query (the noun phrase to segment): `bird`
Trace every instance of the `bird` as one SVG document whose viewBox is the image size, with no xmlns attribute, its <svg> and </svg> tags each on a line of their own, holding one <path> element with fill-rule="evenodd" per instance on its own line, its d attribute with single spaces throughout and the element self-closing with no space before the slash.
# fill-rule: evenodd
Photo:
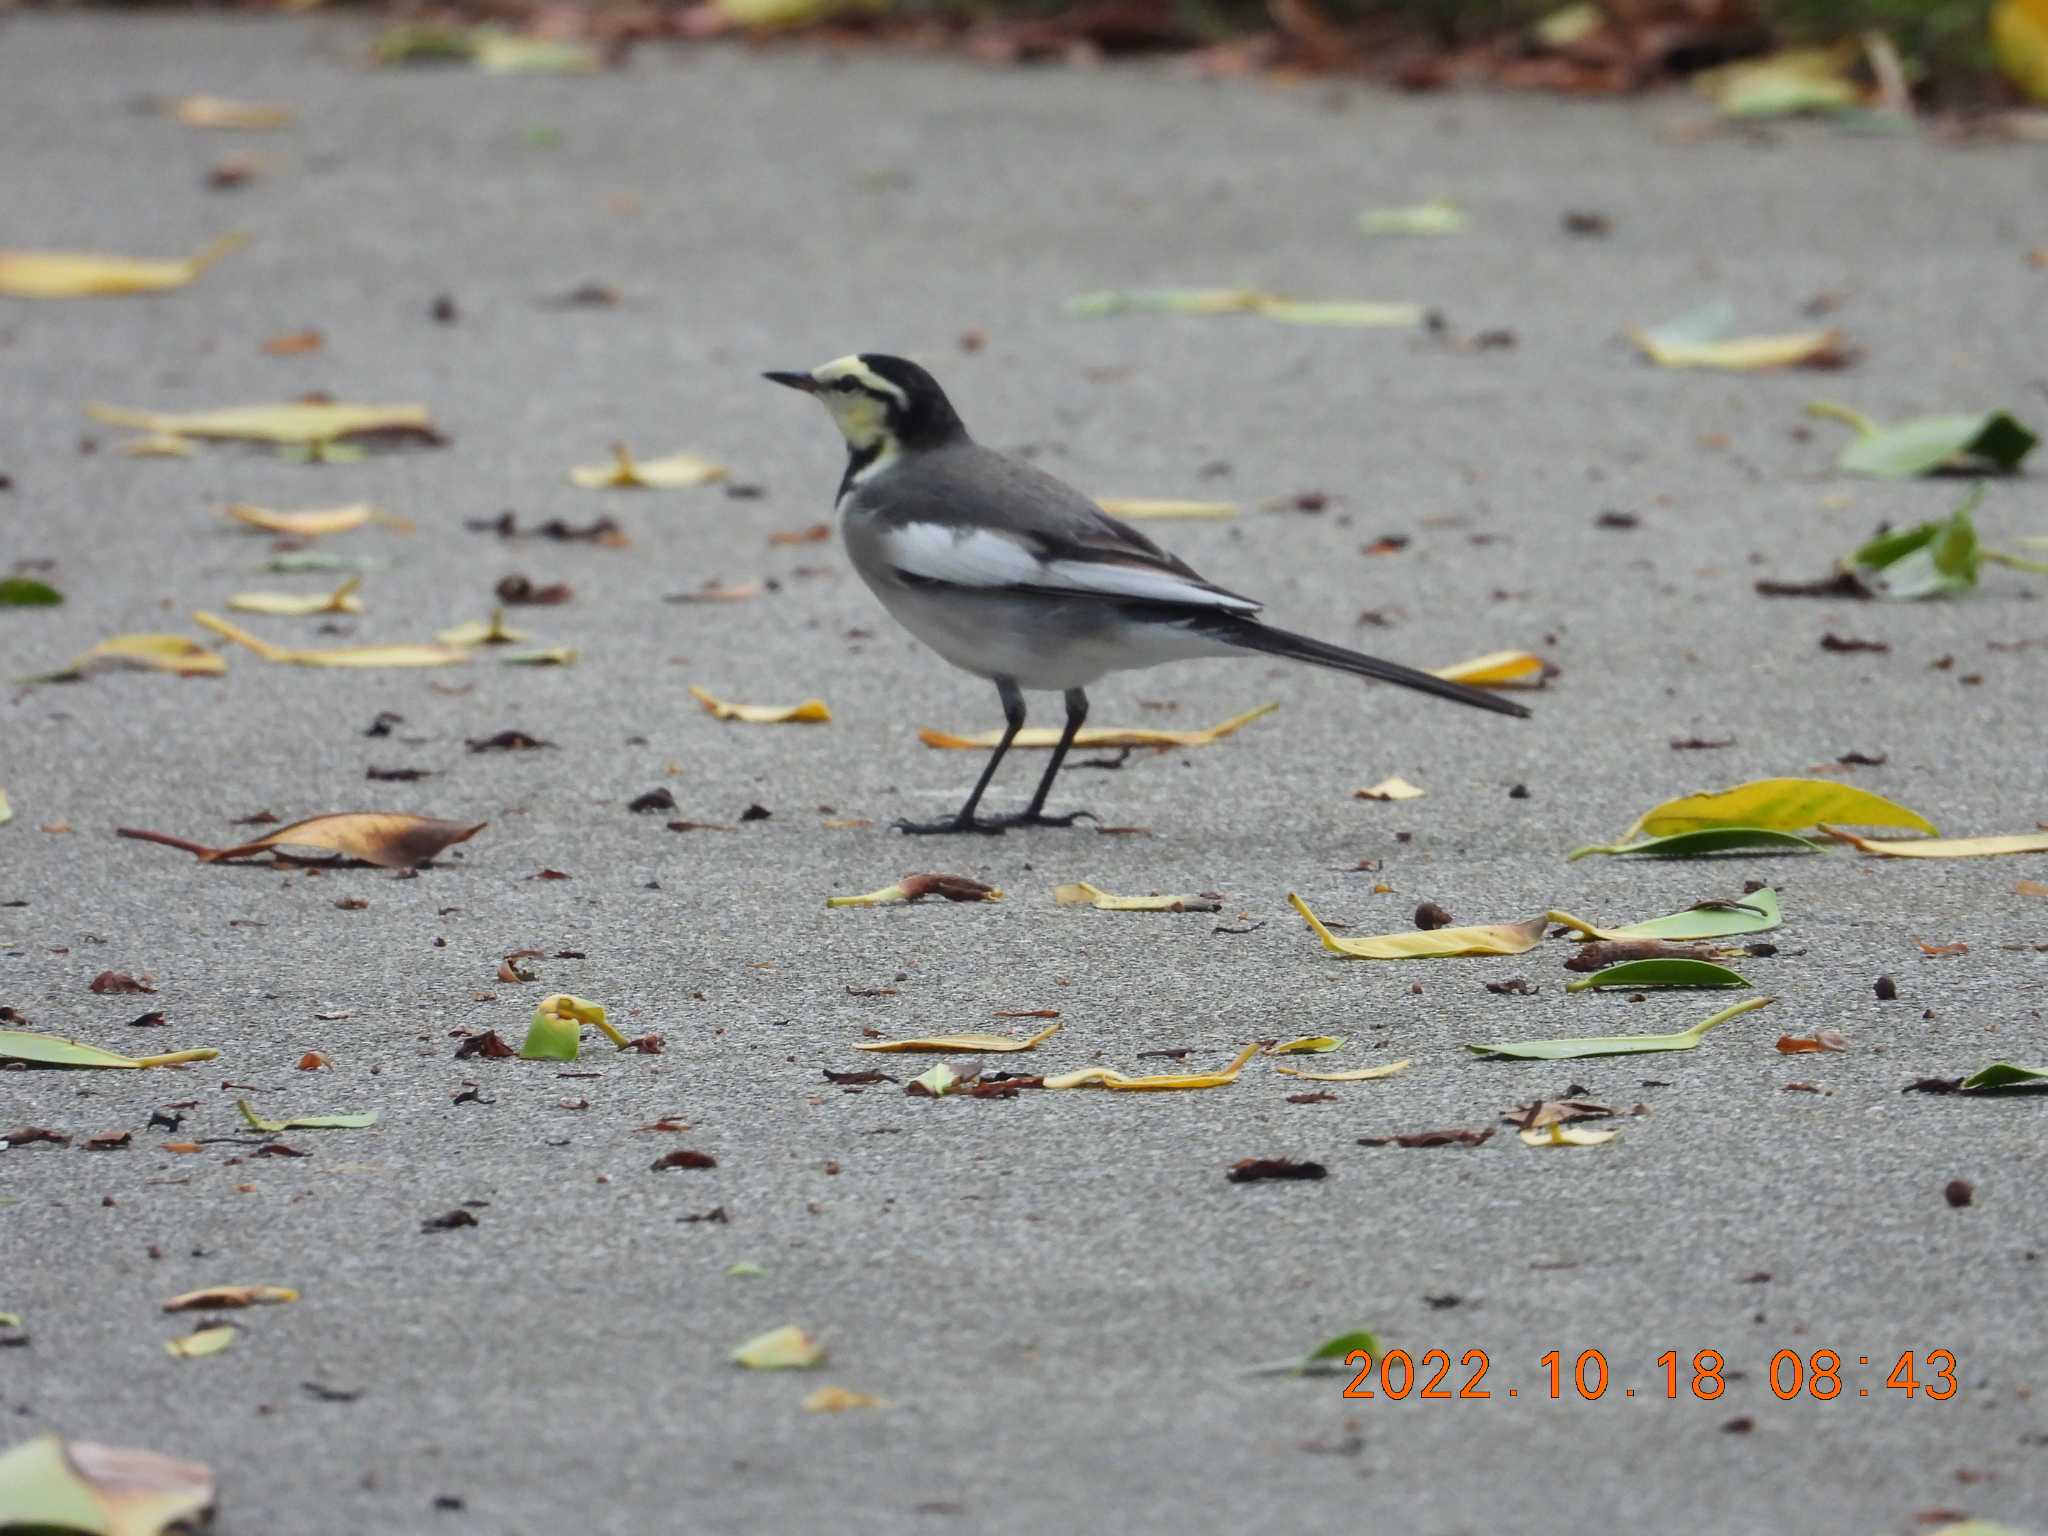
<svg viewBox="0 0 2048 1536">
<path fill-rule="evenodd" d="M 1046 813 L 1056 776 L 1090 710 L 1086 689 L 1108 673 L 1193 658 L 1262 655 L 1299 661 L 1511 716 L 1530 714 L 1519 704 L 1420 671 L 1270 626 L 1260 620 L 1261 603 L 1219 586 L 1063 481 L 974 441 L 942 388 L 925 368 L 895 355 L 860 352 L 805 370 L 766 372 L 766 380 L 815 396 L 834 419 L 849 453 L 834 501 L 851 564 L 896 621 L 952 665 L 994 682 L 1007 726 L 962 807 L 948 819 L 895 823 L 905 834 L 1000 833 L 1013 828 L 1071 826 L 1092 812 Z M 1025 690 L 1062 693 L 1066 723 L 1025 810 L 1007 815 L 978 815 L 984 794 L 1026 721 Z"/>
</svg>

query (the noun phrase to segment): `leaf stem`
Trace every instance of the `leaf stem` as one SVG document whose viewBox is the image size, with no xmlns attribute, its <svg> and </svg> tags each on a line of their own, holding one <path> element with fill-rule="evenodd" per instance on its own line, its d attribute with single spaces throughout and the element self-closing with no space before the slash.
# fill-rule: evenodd
<svg viewBox="0 0 2048 1536">
<path fill-rule="evenodd" d="M 1811 417 L 1836 421 L 1852 428 L 1861 436 L 1871 435 L 1881 430 L 1877 422 L 1863 413 L 1840 403 L 1828 400 L 1817 400 L 1809 403 L 1805 411 Z"/>
<path fill-rule="evenodd" d="M 128 828 L 116 828 L 117 837 L 139 840 L 175 848 L 205 858 L 215 854 L 217 850 L 187 839 L 144 829 Z"/>
<path fill-rule="evenodd" d="M 213 1048 L 197 1048 L 150 1056 L 135 1058 L 135 1064 L 139 1067 L 171 1066 L 216 1059 L 221 1052 Z"/>
<path fill-rule="evenodd" d="M 1776 1000 L 1773 996 L 1766 995 L 1746 999 L 1715 1014 L 1683 1032 L 1697 1039 L 1714 1028 L 1740 1015 L 1767 1006 Z"/>
<path fill-rule="evenodd" d="M 1999 551 L 1979 548 L 1979 559 L 2017 570 L 2035 574 L 2048 575 L 2048 562 L 2037 561 Z"/>
</svg>

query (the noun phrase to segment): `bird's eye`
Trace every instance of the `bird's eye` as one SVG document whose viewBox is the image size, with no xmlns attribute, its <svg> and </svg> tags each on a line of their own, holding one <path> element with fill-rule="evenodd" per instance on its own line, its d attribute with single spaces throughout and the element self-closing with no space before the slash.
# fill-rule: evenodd
<svg viewBox="0 0 2048 1536">
<path fill-rule="evenodd" d="M 834 387 L 842 393 L 851 393 L 858 389 L 858 382 L 851 376 L 846 376 L 839 379 Z"/>
</svg>

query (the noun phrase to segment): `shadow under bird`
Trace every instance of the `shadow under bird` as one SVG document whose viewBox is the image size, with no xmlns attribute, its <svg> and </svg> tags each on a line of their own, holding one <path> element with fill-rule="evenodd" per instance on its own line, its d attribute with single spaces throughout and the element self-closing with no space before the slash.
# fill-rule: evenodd
<svg viewBox="0 0 2048 1536">
<path fill-rule="evenodd" d="M 1527 717 L 1522 705 L 1400 665 L 1271 627 L 1257 617 L 1262 604 L 1219 587 L 1063 482 L 1036 468 L 975 443 L 939 385 L 922 367 L 901 358 L 864 352 L 802 372 L 769 372 L 767 379 L 818 397 L 845 438 L 850 456 L 835 500 L 852 565 L 896 621 L 952 664 L 995 683 L 1008 727 L 957 814 L 933 823 L 897 822 L 904 833 L 999 833 L 1011 827 L 1072 825 L 1085 811 L 1049 816 L 1044 809 L 1058 771 L 1089 709 L 1085 688 L 1108 673 L 1192 658 L 1261 655 L 1297 660 L 1511 716 Z M 982 796 L 1027 717 L 1023 690 L 1062 692 L 1067 710 L 1064 731 L 1025 810 L 1010 815 L 977 817 Z"/>
</svg>

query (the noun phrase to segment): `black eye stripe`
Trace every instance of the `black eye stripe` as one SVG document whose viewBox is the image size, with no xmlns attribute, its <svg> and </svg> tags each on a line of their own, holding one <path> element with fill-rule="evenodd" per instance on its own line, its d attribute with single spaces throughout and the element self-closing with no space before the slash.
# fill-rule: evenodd
<svg viewBox="0 0 2048 1536">
<path fill-rule="evenodd" d="M 861 388 L 858 382 L 853 376 L 845 376 L 838 380 L 834 387 L 840 391 L 851 393 Z"/>
</svg>

